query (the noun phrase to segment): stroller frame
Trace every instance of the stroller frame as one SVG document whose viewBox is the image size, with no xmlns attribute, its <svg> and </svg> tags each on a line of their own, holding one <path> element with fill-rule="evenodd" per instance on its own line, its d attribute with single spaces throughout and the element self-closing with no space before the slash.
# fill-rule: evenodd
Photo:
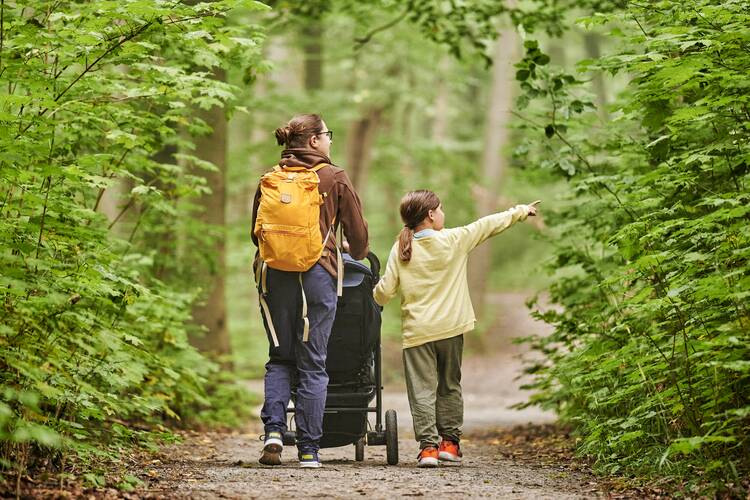
<svg viewBox="0 0 750 500">
<path fill-rule="evenodd" d="M 351 439 L 350 443 L 355 445 L 355 461 L 364 461 L 364 446 L 385 445 L 388 465 L 396 465 L 398 461 L 398 428 L 396 410 L 388 409 L 383 416 L 382 353 L 380 331 L 378 331 L 377 340 L 375 347 L 372 352 L 374 356 L 374 385 L 365 387 L 371 392 L 332 392 L 340 399 L 348 397 L 370 400 L 374 391 L 375 406 L 371 406 L 371 402 L 364 405 L 343 405 L 329 406 L 327 401 L 324 411 L 324 415 L 363 414 L 365 421 L 365 428 L 364 432 Z M 376 255 L 370 252 L 367 256 L 374 286 L 379 278 L 380 263 Z M 289 430 L 284 433 L 283 438 L 284 445 L 296 445 L 296 431 Z M 329 382 L 328 389 L 344 387 L 351 384 Z M 371 412 L 375 414 L 375 428 L 371 431 L 368 416 Z M 295 407 L 287 407 L 286 414 L 294 414 Z M 356 261 L 348 260 L 347 263 Z"/>
</svg>

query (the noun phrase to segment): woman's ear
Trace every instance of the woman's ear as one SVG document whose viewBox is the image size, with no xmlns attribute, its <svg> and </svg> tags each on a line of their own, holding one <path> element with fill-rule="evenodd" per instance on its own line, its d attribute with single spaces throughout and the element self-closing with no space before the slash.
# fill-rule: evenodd
<svg viewBox="0 0 750 500">
<path fill-rule="evenodd" d="M 308 141 L 308 145 L 313 149 L 317 149 L 318 143 L 319 141 L 317 136 L 316 135 L 312 135 Z"/>
<path fill-rule="evenodd" d="M 435 220 L 434 216 L 434 212 L 433 210 L 429 210 L 428 213 L 428 219 L 429 217 L 430 221 L 434 221 Z"/>
</svg>

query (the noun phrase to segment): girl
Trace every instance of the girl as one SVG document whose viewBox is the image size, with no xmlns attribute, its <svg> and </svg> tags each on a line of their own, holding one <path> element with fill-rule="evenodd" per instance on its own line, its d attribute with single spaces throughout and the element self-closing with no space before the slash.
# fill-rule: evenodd
<svg viewBox="0 0 750 500">
<path fill-rule="evenodd" d="M 405 226 L 391 252 L 383 279 L 377 285 L 374 292 L 376 302 L 383 306 L 400 291 L 403 340 L 403 359 L 408 396 L 416 439 L 420 444 L 418 467 L 436 467 L 440 461 L 460 462 L 462 455 L 459 444 L 463 422 L 463 403 L 460 385 L 463 335 L 474 328 L 475 320 L 467 280 L 468 253 L 488 238 L 498 234 L 516 222 L 535 215 L 538 201 L 484 217 L 464 227 L 444 229 L 444 214 L 437 194 L 427 190 L 408 192 L 401 200 L 400 213 Z"/>
</svg>

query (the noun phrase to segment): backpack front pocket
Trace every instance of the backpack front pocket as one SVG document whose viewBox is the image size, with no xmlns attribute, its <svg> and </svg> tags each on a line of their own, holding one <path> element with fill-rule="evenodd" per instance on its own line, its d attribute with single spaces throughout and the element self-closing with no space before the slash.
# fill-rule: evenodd
<svg viewBox="0 0 750 500">
<path fill-rule="evenodd" d="M 300 272 L 307 271 L 318 259 L 321 255 L 311 255 L 310 249 L 311 245 L 311 236 L 309 228 L 303 226 L 274 224 L 262 224 L 260 238 L 263 243 L 261 247 L 261 258 L 272 268 L 280 270 Z"/>
</svg>

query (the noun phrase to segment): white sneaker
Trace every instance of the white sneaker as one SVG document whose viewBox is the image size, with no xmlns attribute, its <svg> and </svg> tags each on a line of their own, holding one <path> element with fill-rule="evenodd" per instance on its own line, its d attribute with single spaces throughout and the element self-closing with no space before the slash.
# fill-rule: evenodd
<svg viewBox="0 0 750 500">
<path fill-rule="evenodd" d="M 272 466 L 277 465 L 281 465 L 281 454 L 283 450 L 283 443 L 282 434 L 279 432 L 270 432 L 265 436 L 264 445 L 261 456 L 259 460 L 259 463 Z"/>
<path fill-rule="evenodd" d="M 301 468 L 318 468 L 323 467 L 319 459 L 317 452 L 310 451 L 306 452 L 299 452 L 299 463 Z"/>
</svg>

